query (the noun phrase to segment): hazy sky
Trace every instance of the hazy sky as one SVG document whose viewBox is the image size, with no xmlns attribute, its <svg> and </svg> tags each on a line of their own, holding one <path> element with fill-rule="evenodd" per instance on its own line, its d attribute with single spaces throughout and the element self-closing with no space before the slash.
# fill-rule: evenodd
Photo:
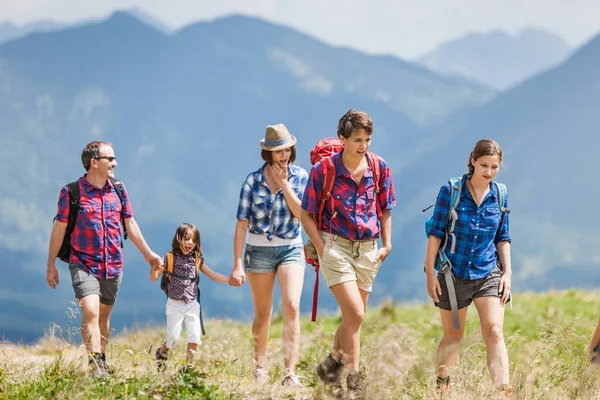
<svg viewBox="0 0 600 400">
<path fill-rule="evenodd" d="M 61 22 L 72 22 L 84 19 L 104 17 L 116 9 L 124 9 L 137 6 L 163 22 L 175 28 L 201 20 L 207 20 L 233 13 L 253 15 L 294 27 L 329 43 L 348 46 L 370 53 L 390 53 L 405 58 L 415 58 L 431 50 L 444 41 L 472 32 L 485 32 L 497 29 L 516 34 L 524 27 L 540 27 L 557 34 L 574 46 L 580 45 L 600 31 L 600 0 L 594 0 L 239 0 L 0 0 L 0 22 L 24 23 L 49 19 Z"/>
</svg>

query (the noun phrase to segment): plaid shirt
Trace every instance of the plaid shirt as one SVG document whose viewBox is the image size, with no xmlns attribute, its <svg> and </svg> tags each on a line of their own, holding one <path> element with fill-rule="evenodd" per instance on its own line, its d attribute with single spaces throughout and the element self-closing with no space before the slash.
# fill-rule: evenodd
<svg viewBox="0 0 600 400">
<path fill-rule="evenodd" d="M 333 206 L 335 210 L 335 218 L 332 218 L 331 203 L 327 203 L 324 208 L 321 230 L 352 240 L 366 240 L 380 237 L 380 230 L 375 201 L 379 201 L 382 210 L 391 210 L 396 204 L 391 172 L 390 168 L 384 160 L 380 158 L 380 192 L 377 200 L 373 176 L 373 171 L 368 167 L 359 186 L 354 180 L 352 176 L 342 163 L 341 152 L 332 156 L 337 174 L 332 192 Z M 312 213 L 318 213 L 320 200 L 324 182 L 323 164 L 319 161 L 312 167 L 302 202 L 302 209 Z"/>
<path fill-rule="evenodd" d="M 70 238 L 71 244 L 80 257 L 72 253 L 70 257 L 70 264 L 76 264 L 85 271 L 100 279 L 110 279 L 120 275 L 122 267 L 121 228 L 121 202 L 110 180 L 100 189 L 91 184 L 84 176 L 78 180 L 80 195 L 80 209 L 75 226 Z M 66 186 L 61 189 L 56 220 L 64 223 L 68 223 L 69 205 L 69 196 L 68 187 Z M 123 184 L 124 205 L 126 209 L 124 213 L 125 217 L 129 218 L 133 216 L 131 206 L 127 192 Z"/>
<path fill-rule="evenodd" d="M 491 184 L 490 190 L 478 208 L 466 185 L 467 174 L 462 177 L 461 190 L 461 196 L 457 208 L 458 219 L 455 224 L 454 233 L 456 237 L 455 254 L 450 253 L 453 238 L 449 238 L 445 253 L 452 264 L 452 272 L 456 277 L 466 280 L 473 280 L 483 278 L 489 275 L 497 263 L 496 244 L 505 241 L 510 242 L 508 213 L 501 216 L 497 188 L 495 184 Z M 433 223 L 427 234 L 432 235 L 441 239 L 443 244 L 448 214 L 450 207 L 450 184 L 448 183 L 440 189 L 433 214 Z"/>
<path fill-rule="evenodd" d="M 300 222 L 291 212 L 280 189 L 274 196 L 270 191 L 263 172 L 264 165 L 256 171 L 248 175 L 241 189 L 237 215 L 238 220 L 249 220 L 249 232 L 255 234 L 265 234 L 270 241 L 274 236 L 284 239 L 294 239 L 300 235 L 301 227 Z M 288 168 L 288 180 L 294 192 L 301 201 L 307 181 L 307 173 L 303 168 L 290 164 Z"/>
</svg>

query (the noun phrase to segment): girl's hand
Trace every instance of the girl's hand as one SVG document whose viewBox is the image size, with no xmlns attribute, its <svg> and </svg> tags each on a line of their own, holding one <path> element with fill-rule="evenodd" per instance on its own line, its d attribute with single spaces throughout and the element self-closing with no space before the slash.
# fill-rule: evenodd
<svg viewBox="0 0 600 400">
<path fill-rule="evenodd" d="M 230 274 L 228 282 L 230 286 L 240 286 L 245 283 L 246 278 L 244 270 L 240 268 L 234 268 L 231 274 Z"/>
<path fill-rule="evenodd" d="M 507 274 L 504 274 L 501 279 L 499 286 L 499 292 L 502 293 L 501 302 L 502 305 L 505 305 L 507 303 L 510 296 L 511 284 L 511 275 Z"/>
<path fill-rule="evenodd" d="M 433 274 L 427 274 L 427 290 L 430 297 L 434 302 L 438 303 L 440 301 L 439 300 L 438 296 L 441 295 L 441 288 L 439 282 L 435 273 L 431 273 Z"/>
</svg>

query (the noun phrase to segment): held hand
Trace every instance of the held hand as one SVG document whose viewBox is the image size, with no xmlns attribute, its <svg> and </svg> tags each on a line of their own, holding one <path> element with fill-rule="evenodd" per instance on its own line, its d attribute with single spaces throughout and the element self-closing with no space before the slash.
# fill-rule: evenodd
<svg viewBox="0 0 600 400">
<path fill-rule="evenodd" d="M 235 286 L 237 287 L 243 285 L 246 279 L 246 277 L 243 269 L 234 267 L 229 277 L 228 282 L 230 286 Z"/>
<path fill-rule="evenodd" d="M 149 254 L 144 257 L 146 261 L 152 268 L 156 268 L 160 267 L 164 265 L 162 258 L 155 253 L 154 252 L 150 252 Z"/>
<path fill-rule="evenodd" d="M 46 277 L 47 282 L 50 288 L 55 289 L 56 289 L 56 287 L 59 283 L 59 277 L 58 272 L 55 266 L 51 266 L 50 264 L 47 268 Z"/>
<path fill-rule="evenodd" d="M 383 263 L 391 251 L 391 248 L 386 246 L 384 246 L 379 249 L 378 250 L 375 260 L 376 262 L 381 261 L 381 263 Z"/>
<path fill-rule="evenodd" d="M 430 297 L 433 301 L 437 303 L 439 302 L 439 297 L 437 296 L 441 295 L 441 288 L 438 280 L 436 275 L 434 274 L 427 274 L 427 290 Z"/>
<path fill-rule="evenodd" d="M 511 276 L 506 274 L 504 274 L 501 279 L 499 286 L 499 291 L 502 295 L 501 300 L 501 304 L 504 305 L 507 303 L 510 295 L 511 285 Z"/>
</svg>

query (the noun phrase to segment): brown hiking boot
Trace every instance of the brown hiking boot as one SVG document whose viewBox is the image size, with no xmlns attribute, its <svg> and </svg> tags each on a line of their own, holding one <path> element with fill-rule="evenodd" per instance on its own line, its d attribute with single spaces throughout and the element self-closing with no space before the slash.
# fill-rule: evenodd
<svg viewBox="0 0 600 400">
<path fill-rule="evenodd" d="M 323 381 L 325 389 L 328 393 L 337 399 L 341 399 L 343 396 L 343 389 L 340 378 L 343 365 L 343 361 L 336 361 L 330 353 L 327 358 L 317 366 L 316 371 L 318 377 Z"/>
<path fill-rule="evenodd" d="M 366 389 L 366 383 L 365 376 L 363 371 L 358 372 L 352 372 L 348 374 L 347 379 L 347 389 L 346 400 L 367 400 Z"/>
</svg>

